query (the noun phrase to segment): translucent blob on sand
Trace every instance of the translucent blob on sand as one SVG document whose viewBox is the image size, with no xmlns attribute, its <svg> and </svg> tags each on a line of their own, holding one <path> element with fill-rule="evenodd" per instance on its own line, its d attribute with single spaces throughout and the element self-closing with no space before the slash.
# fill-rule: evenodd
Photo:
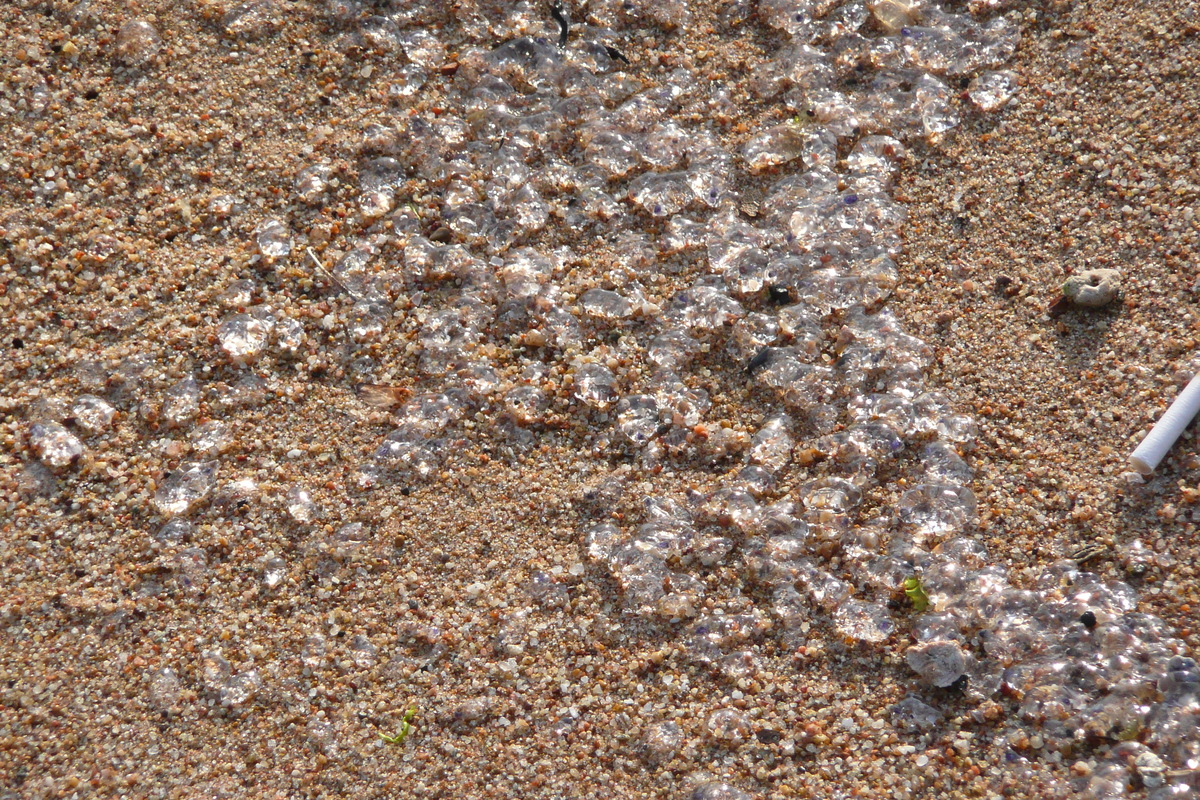
<svg viewBox="0 0 1200 800">
<path fill-rule="evenodd" d="M 951 484 L 932 483 L 921 485 L 904 493 L 897 508 L 901 520 L 914 529 L 914 535 L 921 537 L 942 537 L 962 530 L 975 523 L 976 517 L 976 501 L 974 495 L 969 489 Z"/>
<path fill-rule="evenodd" d="M 221 350 L 234 362 L 248 364 L 258 359 L 267 347 L 272 326 L 265 321 L 249 314 L 238 314 L 224 320 L 218 327 L 217 335 Z"/>
<path fill-rule="evenodd" d="M 985 73 L 973 79 L 968 88 L 968 95 L 973 103 L 981 110 L 987 112 L 995 111 L 1007 103 L 1012 96 L 1016 93 L 1018 88 L 1016 74 L 1006 71 Z"/>
<path fill-rule="evenodd" d="M 965 674 L 966 666 L 963 653 L 958 644 L 952 641 L 936 640 L 908 648 L 905 659 L 915 672 L 930 685 L 940 688 L 948 687 Z"/>
<path fill-rule="evenodd" d="M 852 639 L 865 642 L 876 643 L 886 640 L 894 631 L 896 627 L 886 606 L 854 600 L 851 600 L 840 606 L 834 613 L 834 622 L 840 632 Z"/>
<path fill-rule="evenodd" d="M 140 66 L 151 60 L 163 47 L 162 39 L 156 29 L 149 21 L 135 19 L 124 23 L 118 31 L 115 43 L 117 58 L 127 66 Z"/>
<path fill-rule="evenodd" d="M 282 9 L 276 0 L 252 0 L 231 7 L 221 18 L 222 29 L 226 36 L 238 39 L 253 40 L 271 34 L 283 24 Z"/>
<path fill-rule="evenodd" d="M 218 468 L 217 462 L 211 461 L 197 464 L 182 466 L 162 481 L 153 498 L 154 505 L 160 513 L 172 516 L 189 512 L 209 496 L 214 487 Z"/>
<path fill-rule="evenodd" d="M 77 426 L 89 433 L 94 434 L 106 432 L 113 424 L 113 420 L 116 415 L 116 410 L 103 399 L 94 395 L 85 395 L 76 400 L 71 408 L 71 413 Z"/>
<path fill-rule="evenodd" d="M 403 375 L 419 384 L 370 460 L 351 471 L 355 491 L 393 490 L 457 470 L 463 440 L 523 453 L 555 436 L 580 436 L 601 469 L 580 499 L 580 560 L 605 576 L 621 616 L 660 626 L 688 660 L 736 684 L 760 676 L 764 638 L 796 649 L 832 636 L 870 652 L 911 627 L 910 667 L 930 686 L 953 685 L 969 703 L 1004 692 L 1023 719 L 1046 720 L 1041 734 L 1060 742 L 1101 741 L 1114 726 L 1140 732 L 1171 768 L 1186 764 L 1192 676 L 1162 623 L 1138 612 L 1131 588 L 1064 565 L 1017 587 L 972 536 L 976 513 L 968 461 L 978 428 L 928 382 L 934 349 L 905 331 L 886 303 L 898 285 L 905 208 L 891 193 L 898 168 L 955 129 L 964 113 L 1003 107 L 1012 88 L 998 71 L 1018 40 L 1017 16 L 997 16 L 987 0 L 955 6 L 897 0 L 822 5 L 800 0 L 724 3 L 717 24 L 777 26 L 744 89 L 779 114 L 763 129 L 732 133 L 737 94 L 685 65 L 634 77 L 589 26 L 682 26 L 694 10 L 684 3 L 592 3 L 564 49 L 543 34 L 544 15 L 520 6 L 511 38 L 449 48 L 429 4 L 370 5 L 334 0 L 323 16 L 359 69 L 380 56 L 399 61 L 375 88 L 388 113 L 346 135 L 346 165 L 308 164 L 292 185 L 305 214 L 349 210 L 332 281 L 314 281 L 332 310 L 317 319 L 296 308 L 254 311 L 289 273 L 285 266 L 229 299 L 217 339 L 241 377 L 206 378 L 201 412 L 224 418 L 274 401 L 272 369 L 336 370 L 349 383 Z M 531 608 L 504 611 L 492 644 L 507 680 L 537 645 L 538 615 L 556 615 L 576 597 L 558 576 L 534 571 L 521 588 Z M 376 552 L 371 530 L 338 524 L 317 532 L 286 494 L 272 503 L 297 532 L 315 532 L 316 579 L 329 588 Z M 369 669 L 392 655 L 354 633 L 309 641 L 296 669 Z M 755 721 L 703 715 L 686 732 L 721 753 L 752 745 Z M 655 764 L 687 755 L 683 733 L 664 721 L 631 744 Z M 395 663 L 419 669 L 447 650 L 439 627 L 404 635 Z M 909 697 L 891 715 L 901 730 L 936 731 L 941 715 Z M 348 735 L 339 717 L 314 715 L 307 728 L 313 747 L 331 754 Z M 131 361 L 127 377 L 111 381 L 113 404 L 159 402 Z M 270 554 L 254 565 L 262 591 L 285 591 L 293 556 Z M 1130 749 L 1102 780 L 1155 779 L 1157 764 Z M 487 723 L 493 708 L 483 700 L 461 703 L 448 716 L 459 729 Z M 247 495 L 232 481 L 214 497 L 214 512 L 234 518 Z M 227 196 L 206 217 L 232 231 L 247 204 Z M 192 586 L 215 578 L 193 534 L 163 547 L 194 545 Z M 906 579 L 921 579 L 932 605 L 919 614 L 899 598 Z M 579 729 L 578 714 L 556 709 L 547 717 L 546 732 L 567 737 Z M 706 776 L 697 797 L 743 797 L 742 789 Z M 266 265 L 290 256 L 275 241 L 252 241 Z M 1149 692 L 1101 691 L 1127 680 L 1174 699 L 1146 703 Z M 1121 555 L 1133 571 L 1158 563 L 1145 547 Z M 415 102 L 436 95 L 438 114 L 416 114 Z M 471 588 L 472 603 L 494 599 L 482 580 Z M 404 195 L 413 180 L 423 184 L 424 199 Z M 109 392 L 107 374 L 85 391 Z M 739 611 L 710 614 L 734 597 Z M 314 130 L 314 150 L 335 142 Z"/>
<path fill-rule="evenodd" d="M 61 469 L 71 466 L 83 455 L 85 449 L 81 441 L 61 424 L 54 422 L 43 422 L 32 425 L 29 430 L 29 441 L 34 452 L 44 465 L 53 469 Z"/>
<path fill-rule="evenodd" d="M 294 521 L 303 524 L 311 522 L 316 518 L 319 510 L 310 490 L 301 486 L 293 486 L 288 491 L 285 497 L 285 507 L 288 514 Z"/>
<path fill-rule="evenodd" d="M 685 738 L 682 728 L 677 723 L 668 721 L 652 725 L 645 734 L 642 744 L 647 759 L 652 763 L 663 763 L 674 757 L 684 743 Z"/>
<path fill-rule="evenodd" d="M 283 221 L 276 219 L 269 219 L 260 224 L 255 230 L 255 239 L 260 253 L 266 258 L 275 259 L 287 256 L 292 250 L 292 236 L 290 230 Z"/>
</svg>

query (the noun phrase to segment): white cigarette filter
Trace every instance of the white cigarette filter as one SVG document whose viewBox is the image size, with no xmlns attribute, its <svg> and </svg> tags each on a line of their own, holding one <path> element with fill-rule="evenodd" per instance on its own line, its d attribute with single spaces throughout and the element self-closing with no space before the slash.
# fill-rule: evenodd
<svg viewBox="0 0 1200 800">
<path fill-rule="evenodd" d="M 1200 410 L 1200 373 L 1188 383 L 1188 384 L 1134 451 L 1130 459 L 1132 468 L 1143 475 L 1152 473 L 1173 445 Z"/>
</svg>

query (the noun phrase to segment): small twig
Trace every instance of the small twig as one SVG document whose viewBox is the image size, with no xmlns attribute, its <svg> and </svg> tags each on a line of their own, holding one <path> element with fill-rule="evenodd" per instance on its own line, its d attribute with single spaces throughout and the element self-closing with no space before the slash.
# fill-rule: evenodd
<svg viewBox="0 0 1200 800">
<path fill-rule="evenodd" d="M 614 47 L 608 45 L 603 46 L 610 58 L 620 61 L 627 65 L 631 65 L 630 60 Z"/>
<path fill-rule="evenodd" d="M 568 40 L 569 26 L 569 22 L 565 14 L 562 3 L 555 2 L 551 4 L 550 10 L 551 14 L 560 27 L 560 34 L 558 44 L 559 49 L 565 48 Z"/>
<path fill-rule="evenodd" d="M 354 293 L 350 291 L 348 287 L 331 272 L 324 267 L 313 250 L 310 248 L 306 248 L 306 252 L 319 272 L 323 274 L 340 289 L 355 298 Z"/>
</svg>

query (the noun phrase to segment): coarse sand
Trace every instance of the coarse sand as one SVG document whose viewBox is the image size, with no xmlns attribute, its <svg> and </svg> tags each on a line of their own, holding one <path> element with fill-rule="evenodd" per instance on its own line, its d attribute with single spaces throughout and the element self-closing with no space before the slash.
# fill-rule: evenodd
<svg viewBox="0 0 1200 800">
<path fill-rule="evenodd" d="M 341 45 L 347 33 L 311 0 L 263 5 L 231 35 L 222 2 L 11 2 L 0 4 L 0 346 L 0 493 L 0 797 L 684 797 L 704 781 L 723 780 L 755 797 L 1067 797 L 1105 751 L 1049 755 L 1002 697 L 974 705 L 952 691 L 920 691 L 945 717 L 928 731 L 898 730 L 888 709 L 917 686 L 903 658 L 907 631 L 880 645 L 847 644 L 816 617 L 806 641 L 756 640 L 757 666 L 737 681 L 689 660 L 677 628 L 624 616 L 613 579 L 586 561 L 579 538 L 592 484 L 615 466 L 568 420 L 524 449 L 470 433 L 430 481 L 363 488 L 356 472 L 391 428 L 387 411 L 363 404 L 332 336 L 272 365 L 263 386 L 245 387 L 242 370 L 217 356 L 217 322 L 251 304 L 227 289 L 237 279 L 298 311 L 312 331 L 349 313 L 351 303 L 300 254 L 271 270 L 252 256 L 255 225 L 286 210 L 301 241 L 329 264 L 346 248 L 354 195 L 336 188 L 327 206 L 307 209 L 293 198 L 294 173 L 324 159 L 343 183 L 363 128 L 390 113 L 395 55 Z M 1024 38 L 1011 64 L 1021 90 L 1000 112 L 970 115 L 937 146 L 914 143 L 895 193 L 908 208 L 901 285 L 889 307 L 937 352 L 929 380 L 980 423 L 979 445 L 972 454 L 982 542 L 1017 584 L 1032 583 L 1048 564 L 1095 544 L 1088 568 L 1136 587 L 1145 609 L 1166 619 L 1195 653 L 1200 465 L 1191 429 L 1145 484 L 1124 477 L 1129 452 L 1195 370 L 1200 282 L 1200 6 L 1193 2 L 1080 2 L 1016 3 Z M 234 435 L 220 449 L 221 472 L 244 482 L 223 486 L 181 540 L 162 535 L 154 489 L 198 446 L 162 418 L 162 390 L 196 372 L 208 388 L 195 421 L 228 420 Z M 687 57 L 729 74 L 752 70 L 773 43 L 764 33 L 734 48 L 704 24 L 729 3 L 695 3 L 696 30 L 643 29 L 622 45 L 633 65 L 652 77 Z M 88 455 L 66 471 L 41 468 L 29 447 L 29 423 L 86 393 L 128 399 L 109 433 L 87 439 Z M 1097 266 L 1122 270 L 1123 299 L 1110 307 L 1049 312 L 1068 274 Z M 718 471 L 673 469 L 634 476 L 627 498 L 713 487 Z M 133 18 L 150 22 L 163 44 L 145 59 L 117 53 L 119 28 Z M 309 488 L 320 516 L 299 525 L 284 512 L 294 485 Z M 445 30 L 449 51 L 488 41 L 488 31 Z M 713 608 L 741 611 L 750 599 L 713 590 Z M 382 381 L 413 389 L 414 371 L 399 366 Z M 147 371 L 112 374 L 142 353 L 154 353 Z M 746 115 L 769 120 L 772 110 L 749 105 Z M 228 694 L 238 675 L 250 700 Z M 626 498 L 602 513 L 632 513 Z"/>
</svg>

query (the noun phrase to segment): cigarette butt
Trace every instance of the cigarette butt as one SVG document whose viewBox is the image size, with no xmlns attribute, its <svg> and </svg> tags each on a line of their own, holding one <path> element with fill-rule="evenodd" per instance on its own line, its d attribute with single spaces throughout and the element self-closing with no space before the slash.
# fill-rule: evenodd
<svg viewBox="0 0 1200 800">
<path fill-rule="evenodd" d="M 1143 475 L 1147 475 L 1153 472 L 1169 450 L 1200 410 L 1200 375 L 1196 375 L 1187 385 L 1131 455 L 1130 462 L 1132 468 Z"/>
</svg>

